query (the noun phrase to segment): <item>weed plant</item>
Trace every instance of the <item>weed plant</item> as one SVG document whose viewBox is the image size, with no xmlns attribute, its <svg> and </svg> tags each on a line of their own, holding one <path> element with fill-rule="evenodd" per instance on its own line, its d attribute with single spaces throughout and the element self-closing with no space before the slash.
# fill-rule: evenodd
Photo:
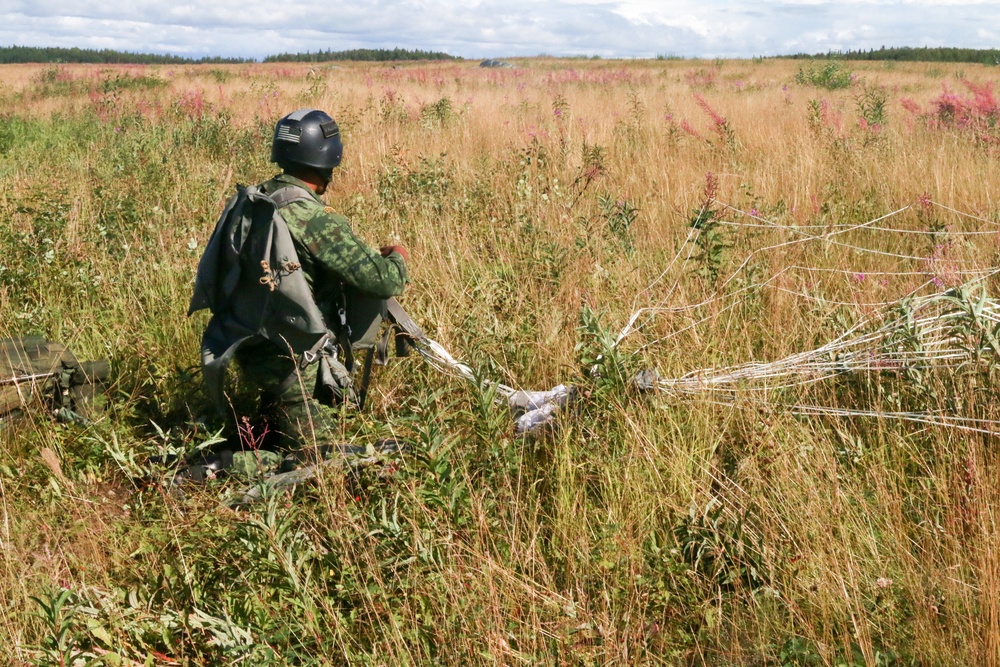
<svg viewBox="0 0 1000 667">
<path fill-rule="evenodd" d="M 829 61 L 823 64 L 815 63 L 803 68 L 800 67 L 795 77 L 796 83 L 815 86 L 831 90 L 837 90 L 849 87 L 854 80 L 854 75 L 839 61 Z"/>
<path fill-rule="evenodd" d="M 1000 460 L 993 434 L 894 420 L 890 413 L 916 411 L 996 421 L 997 330 L 984 315 L 981 293 L 998 293 L 994 279 L 951 294 L 968 363 L 954 372 L 925 365 L 846 373 L 816 384 L 683 397 L 637 391 L 631 380 L 644 367 L 669 377 L 813 350 L 881 309 L 906 308 L 905 298 L 953 288 L 997 264 L 996 108 L 991 104 L 994 70 L 963 64 L 961 96 L 948 69 L 901 62 L 891 69 L 833 62 L 800 69 L 795 62 L 540 60 L 497 71 L 459 63 L 314 69 L 305 64 L 173 66 L 4 66 L 0 78 L 0 336 L 39 334 L 67 343 L 81 358 L 110 358 L 114 373 L 108 413 L 87 426 L 56 423 L 40 406 L 0 423 L 0 664 L 70 665 L 996 665 L 1000 659 Z M 197 366 L 204 314 L 186 317 L 195 268 L 217 215 L 237 184 L 267 179 L 270 132 L 277 118 L 303 105 L 324 108 L 341 122 L 346 150 L 328 199 L 372 244 L 403 243 L 412 256 L 405 307 L 429 334 L 473 367 L 483 381 L 469 384 L 434 372 L 414 356 L 377 370 L 365 412 L 340 416 L 343 441 L 399 437 L 414 443 L 393 476 L 325 471 L 315 483 L 236 511 L 221 502 L 237 481 L 214 481 L 177 496 L 164 483 L 175 461 L 236 433 L 236 424 L 213 420 Z M 521 439 L 487 379 L 534 390 L 572 382 L 578 399 L 550 432 Z M 801 415 L 789 408 L 800 403 L 866 411 L 866 416 Z M 887 345 L 919 353 L 925 340 L 905 329 Z M 252 414 L 253 398 L 234 385 L 236 407 Z M 650 308 L 624 340 L 617 335 L 639 308 Z M 871 221 L 912 204 L 891 220 L 899 234 Z"/>
</svg>

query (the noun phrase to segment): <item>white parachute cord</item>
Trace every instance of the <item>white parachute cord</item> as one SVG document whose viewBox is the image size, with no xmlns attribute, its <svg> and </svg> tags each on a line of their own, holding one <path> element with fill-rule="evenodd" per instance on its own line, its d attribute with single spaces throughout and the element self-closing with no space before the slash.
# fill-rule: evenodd
<svg viewBox="0 0 1000 667">
<path fill-rule="evenodd" d="M 906 324 L 904 317 L 893 318 L 872 332 L 853 337 L 855 333 L 878 319 L 871 318 L 860 321 L 839 337 L 813 350 L 794 354 L 772 362 L 752 362 L 724 368 L 707 368 L 690 372 L 678 378 L 657 378 L 656 387 L 671 393 L 695 393 L 707 391 L 729 390 L 739 384 L 756 383 L 751 389 L 770 390 L 804 385 L 847 372 L 881 372 L 889 370 L 922 369 L 935 365 L 952 369 L 968 361 L 969 351 L 957 346 L 948 321 L 963 317 L 962 311 L 941 312 L 936 307 L 948 308 L 948 303 L 942 298 L 947 292 L 942 293 L 914 299 L 912 306 L 914 314 L 927 307 L 936 309 L 925 315 L 914 317 L 908 324 L 920 341 L 921 350 L 882 350 L 876 349 Z M 990 322 L 1000 322 L 1000 303 L 991 300 L 983 303 L 979 316 Z M 784 384 L 774 385 L 773 380 L 781 380 Z"/>
<path fill-rule="evenodd" d="M 940 414 L 941 413 L 860 410 L 807 405 L 790 405 L 757 400 L 750 403 L 763 407 L 779 409 L 790 414 L 802 416 L 828 416 L 846 418 L 869 418 L 902 421 L 994 436 L 1000 436 L 1000 421 Z M 710 400 L 706 403 L 731 408 L 735 406 L 735 401 Z"/>
<path fill-rule="evenodd" d="M 833 408 L 821 406 L 797 405 L 787 407 L 792 414 L 807 416 L 824 415 L 840 417 L 873 418 L 907 421 L 954 429 L 961 431 L 979 433 L 994 436 L 1000 435 L 1000 421 L 982 419 L 930 413 L 910 412 L 886 412 Z"/>
<path fill-rule="evenodd" d="M 823 235 L 807 234 L 803 230 L 814 228 L 829 229 L 829 226 L 799 226 L 768 224 L 755 226 L 804 234 L 805 238 L 796 239 L 754 250 L 730 276 L 725 284 L 731 282 L 748 264 L 752 257 L 760 253 L 812 240 L 826 241 L 833 245 L 879 256 L 888 256 L 903 260 L 926 262 L 929 258 L 876 250 L 832 240 L 828 237 L 859 229 L 878 231 L 909 231 L 885 227 L 873 226 L 878 222 L 892 217 L 912 208 L 916 204 L 911 204 L 861 224 L 837 225 L 835 231 Z M 825 305 L 838 305 L 864 307 L 890 307 L 898 301 L 889 301 L 861 303 L 841 301 L 834 301 L 771 284 L 775 279 L 789 271 L 818 271 L 877 276 L 928 275 L 928 271 L 892 272 L 862 271 L 853 272 L 840 269 L 789 266 L 759 285 L 747 287 L 727 296 L 729 298 L 756 288 L 766 287 Z M 619 337 L 618 342 L 627 335 L 643 328 L 649 320 L 635 327 L 635 323 L 643 313 L 672 312 L 682 312 L 699 308 L 718 301 L 720 297 L 714 296 L 698 304 L 674 308 L 653 307 L 640 309 L 631 316 L 628 324 Z M 714 319 L 742 301 L 741 300 L 664 337 L 642 345 L 641 349 L 664 342 L 709 320 Z M 1000 267 L 988 267 L 979 269 L 956 268 L 951 273 L 964 276 L 977 276 L 965 284 L 974 284 L 995 275 Z M 929 203 L 967 218 L 1000 226 L 1000 223 L 961 212 L 935 202 Z M 932 277 L 901 298 L 909 298 L 935 282 Z M 766 219 L 751 215 L 719 201 L 720 206 L 766 223 Z M 965 232 L 978 235 L 995 233 L 996 232 Z M 719 221 L 723 224 L 741 225 L 725 221 Z M 970 262 L 955 260 L 958 264 L 966 264 Z M 953 235 L 964 232 L 948 232 Z"/>
<path fill-rule="evenodd" d="M 444 373 L 450 373 L 470 382 L 476 383 L 481 381 L 469 366 L 457 360 L 439 343 L 426 337 L 413 341 L 414 347 L 434 369 Z M 487 380 L 484 384 L 495 388 L 498 395 L 508 400 L 517 390 L 507 385 Z"/>
<path fill-rule="evenodd" d="M 621 341 L 633 331 L 633 326 L 639 317 L 645 312 L 657 312 L 662 306 L 673 294 L 679 284 L 680 278 L 679 276 L 656 306 L 641 308 L 635 311 L 624 328 L 619 333 L 612 347 L 616 347 Z M 685 266 L 694 249 L 690 242 L 699 230 L 692 228 L 676 254 L 669 264 L 661 273 L 643 292 L 648 292 L 673 268 L 684 249 L 687 248 L 688 253 L 684 260 Z M 638 300 L 637 296 L 633 301 L 633 309 Z M 636 328 L 641 329 L 646 323 Z"/>
</svg>

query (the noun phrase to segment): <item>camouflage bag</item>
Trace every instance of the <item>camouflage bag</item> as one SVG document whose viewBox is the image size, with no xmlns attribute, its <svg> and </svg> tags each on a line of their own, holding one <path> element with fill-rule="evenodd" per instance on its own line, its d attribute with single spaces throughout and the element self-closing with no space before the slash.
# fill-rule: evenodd
<svg viewBox="0 0 1000 667">
<path fill-rule="evenodd" d="M 19 413 L 29 408 L 39 406 L 53 411 L 57 418 L 68 421 L 82 421 L 91 418 L 103 409 L 106 385 L 110 372 L 109 361 L 80 362 L 64 345 L 38 337 L 0 339 L 0 417 Z"/>
</svg>

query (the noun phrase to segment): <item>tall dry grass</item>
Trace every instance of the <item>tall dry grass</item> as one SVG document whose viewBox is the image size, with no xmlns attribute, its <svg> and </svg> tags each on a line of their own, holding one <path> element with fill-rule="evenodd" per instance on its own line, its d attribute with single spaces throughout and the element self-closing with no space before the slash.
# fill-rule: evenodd
<svg viewBox="0 0 1000 667">
<path fill-rule="evenodd" d="M 933 294 L 996 266 L 996 119 L 980 95 L 997 77 L 981 66 L 852 64 L 853 83 L 837 91 L 797 81 L 798 62 L 596 61 L 531 59 L 510 70 L 480 70 L 474 64 L 144 67 L 20 66 L 1 70 L 0 319 L 4 335 L 42 334 L 70 343 L 81 357 L 110 356 L 117 380 L 107 417 L 85 428 L 59 425 L 37 412 L 0 430 L 0 639 L 10 664 L 57 664 L 61 655 L 117 653 L 121 664 L 542 664 L 881 665 L 996 664 L 999 648 L 995 437 L 891 419 L 888 413 L 917 409 L 993 420 L 994 364 L 983 358 L 957 373 L 929 368 L 921 378 L 855 373 L 802 389 L 763 392 L 741 386 L 725 396 L 637 396 L 614 374 L 652 365 L 665 378 L 810 350 L 912 294 Z M 328 198 L 370 242 L 399 241 L 411 249 L 411 279 L 404 305 L 433 336 L 487 377 L 530 389 L 571 381 L 582 389 L 577 409 L 544 438 L 520 440 L 486 387 L 470 387 L 434 374 L 411 358 L 377 375 L 370 411 L 341 419 L 345 441 L 398 435 L 415 442 L 415 453 L 392 480 L 324 478 L 314 488 L 240 512 L 218 508 L 223 484 L 175 498 L 157 482 L 157 454 L 190 451 L 207 437 L 194 423 L 208 411 L 195 365 L 204 316 L 185 317 L 194 268 L 220 207 L 236 185 L 269 177 L 268 147 L 274 120 L 301 105 L 325 108 L 343 127 L 347 154 Z M 870 418 L 795 415 L 798 402 L 874 411 Z M 723 224 L 712 244 L 690 224 L 706 205 Z M 642 307 L 656 307 L 617 348 L 606 345 Z M 947 94 L 967 105 L 970 117 L 943 114 Z M 600 353 L 604 376 L 585 374 Z"/>
</svg>

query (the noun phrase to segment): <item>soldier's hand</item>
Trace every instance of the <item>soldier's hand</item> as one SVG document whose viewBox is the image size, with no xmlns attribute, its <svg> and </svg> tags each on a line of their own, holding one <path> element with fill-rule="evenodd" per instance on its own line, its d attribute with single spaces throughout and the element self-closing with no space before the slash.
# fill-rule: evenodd
<svg viewBox="0 0 1000 667">
<path fill-rule="evenodd" d="M 380 248 L 380 252 L 383 257 L 387 257 L 394 252 L 396 252 L 402 256 L 405 262 L 409 260 L 409 256 L 407 251 L 404 246 L 398 245 L 393 245 L 391 246 L 384 246 Z"/>
</svg>

